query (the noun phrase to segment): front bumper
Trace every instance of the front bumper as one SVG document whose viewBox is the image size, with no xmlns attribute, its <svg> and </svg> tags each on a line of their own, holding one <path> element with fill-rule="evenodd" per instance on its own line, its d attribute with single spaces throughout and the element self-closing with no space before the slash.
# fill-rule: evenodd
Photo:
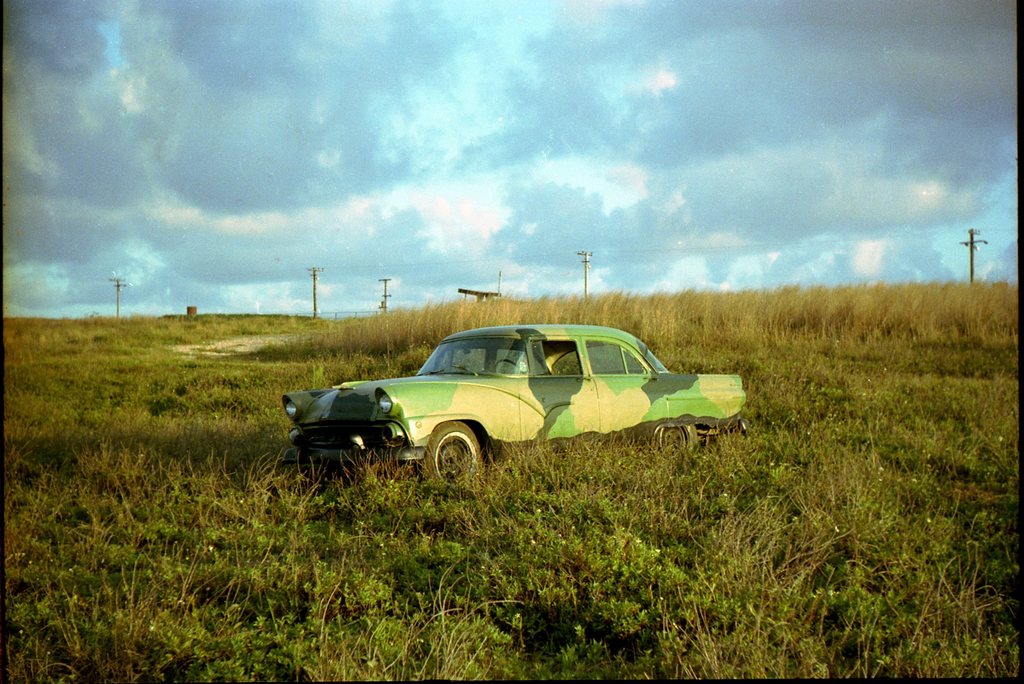
<svg viewBox="0 0 1024 684">
<path fill-rule="evenodd" d="M 343 466 L 386 462 L 405 463 L 420 461 L 424 458 L 425 448 L 407 446 L 388 448 L 364 449 L 357 448 L 343 449 L 322 448 L 305 446 L 288 448 L 284 453 L 281 460 L 282 464 L 314 465 L 325 464 L 335 464 Z"/>
</svg>

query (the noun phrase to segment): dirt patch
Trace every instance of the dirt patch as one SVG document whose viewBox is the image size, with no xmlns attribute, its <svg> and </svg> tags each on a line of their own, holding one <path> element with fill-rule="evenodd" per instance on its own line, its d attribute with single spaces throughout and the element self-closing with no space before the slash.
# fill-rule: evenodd
<svg viewBox="0 0 1024 684">
<path fill-rule="evenodd" d="M 262 335 L 231 338 L 214 342 L 196 344 L 178 345 L 171 348 L 175 351 L 184 354 L 195 356 L 225 356 L 239 354 L 251 353 L 266 347 L 291 341 L 298 339 L 302 335 L 294 334 L 282 334 L 278 335 Z"/>
</svg>

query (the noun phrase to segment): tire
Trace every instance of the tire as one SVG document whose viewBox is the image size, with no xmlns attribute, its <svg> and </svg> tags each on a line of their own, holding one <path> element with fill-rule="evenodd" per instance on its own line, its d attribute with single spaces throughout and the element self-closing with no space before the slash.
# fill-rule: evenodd
<svg viewBox="0 0 1024 684">
<path fill-rule="evenodd" d="M 659 445 L 665 448 L 684 450 L 683 451 L 695 448 L 699 441 L 698 433 L 694 425 L 690 424 L 684 425 L 673 425 L 660 427 L 657 432 L 657 440 Z"/>
<path fill-rule="evenodd" d="M 451 480 L 478 474 L 482 466 L 481 450 L 478 439 L 472 429 L 463 422 L 449 422 L 438 426 L 432 434 L 427 444 L 424 462 L 426 472 L 429 477 Z"/>
</svg>

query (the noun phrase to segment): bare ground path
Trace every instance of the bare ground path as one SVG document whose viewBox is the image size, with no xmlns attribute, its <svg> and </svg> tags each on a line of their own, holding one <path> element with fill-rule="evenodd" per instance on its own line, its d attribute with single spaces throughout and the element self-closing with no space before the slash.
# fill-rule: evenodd
<svg viewBox="0 0 1024 684">
<path fill-rule="evenodd" d="M 296 334 L 279 334 L 277 335 L 261 335 L 237 337 L 217 341 L 173 346 L 173 350 L 183 354 L 198 356 L 223 356 L 248 353 L 254 352 L 266 347 L 298 339 L 302 335 Z"/>
</svg>

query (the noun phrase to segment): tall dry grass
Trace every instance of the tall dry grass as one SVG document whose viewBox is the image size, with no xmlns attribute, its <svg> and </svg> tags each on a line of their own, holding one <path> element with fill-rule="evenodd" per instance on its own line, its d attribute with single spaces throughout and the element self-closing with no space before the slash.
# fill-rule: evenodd
<svg viewBox="0 0 1024 684">
<path fill-rule="evenodd" d="M 849 340 L 982 345 L 990 341 L 1018 340 L 1018 288 L 1002 285 L 910 284 L 897 287 L 878 285 L 834 288 L 816 287 L 730 293 L 686 292 L 668 294 L 636 295 L 619 292 L 583 298 L 494 299 L 483 302 L 451 302 L 391 311 L 385 316 L 351 320 L 308 341 L 301 351 L 313 356 L 405 355 L 423 359 L 441 338 L 461 330 L 495 325 L 551 323 L 604 325 L 628 330 L 670 358 L 677 349 L 708 350 L 723 347 L 745 350 L 797 340 L 803 343 Z"/>
<path fill-rule="evenodd" d="M 11 681 L 231 681 L 262 680 L 829 677 L 1011 677 L 1019 675 L 1019 412 L 1017 287 L 911 285 L 730 293 L 610 294 L 590 299 L 448 303 L 347 322 L 244 316 L 114 321 L 4 321 L 4 647 Z M 506 450 L 477 480 L 455 484 L 420 480 L 414 472 L 372 467 L 348 480 L 312 479 L 274 465 L 289 426 L 279 406 L 280 393 L 329 381 L 413 373 L 440 337 L 468 327 L 540 321 L 604 324 L 633 331 L 675 370 L 740 372 L 747 391 L 751 433 L 681 453 L 642 444 L 527 444 Z M 238 335 L 296 334 L 292 344 L 231 356 L 184 355 L 174 348 Z"/>
</svg>

